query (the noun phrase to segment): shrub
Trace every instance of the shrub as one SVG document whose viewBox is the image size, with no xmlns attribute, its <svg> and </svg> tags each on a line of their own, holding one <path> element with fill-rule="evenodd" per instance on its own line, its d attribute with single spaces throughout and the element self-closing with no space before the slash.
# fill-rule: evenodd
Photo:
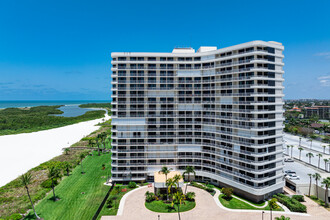
<svg viewBox="0 0 330 220">
<path fill-rule="evenodd" d="M 17 213 L 13 214 L 9 217 L 9 220 L 19 220 L 23 218 L 23 216 L 21 214 Z"/>
<path fill-rule="evenodd" d="M 231 188 L 223 188 L 222 191 L 223 195 L 224 193 L 225 198 L 229 199 L 232 195 L 233 193 L 233 189 Z"/>
<path fill-rule="evenodd" d="M 304 201 L 304 196 L 302 195 L 294 195 L 293 194 L 292 199 L 295 199 L 300 202 L 304 202 L 305 200 Z"/>
<path fill-rule="evenodd" d="M 41 183 L 41 187 L 46 188 L 51 188 L 52 186 L 52 180 L 50 179 L 49 179 L 45 180 L 45 181 Z M 57 180 L 55 180 L 54 183 L 55 187 L 58 183 Z"/>
<path fill-rule="evenodd" d="M 146 202 L 151 202 L 155 200 L 156 198 L 155 194 L 148 191 L 145 193 L 146 198 Z"/>
<path fill-rule="evenodd" d="M 214 186 L 212 188 L 211 187 L 207 187 L 201 184 L 199 184 L 195 182 L 191 182 L 191 185 L 198 188 L 205 190 L 211 194 L 213 195 L 215 194 L 215 190 L 213 188 L 215 186 L 212 185 L 210 186 Z M 209 185 L 208 183 L 207 185 Z"/>
<path fill-rule="evenodd" d="M 186 195 L 186 199 L 189 201 L 195 201 L 195 193 L 193 192 L 188 192 Z"/>
<path fill-rule="evenodd" d="M 302 204 L 297 200 L 284 195 L 285 194 L 278 194 L 273 196 L 273 198 L 275 198 L 281 203 L 285 205 L 290 211 L 295 212 L 301 212 L 306 213 L 306 206 Z"/>
<path fill-rule="evenodd" d="M 318 199 L 315 195 L 311 195 L 310 198 L 313 200 L 318 200 Z"/>
<path fill-rule="evenodd" d="M 134 182 L 129 182 L 128 187 L 131 188 L 136 188 L 137 186 L 138 185 Z"/>
</svg>

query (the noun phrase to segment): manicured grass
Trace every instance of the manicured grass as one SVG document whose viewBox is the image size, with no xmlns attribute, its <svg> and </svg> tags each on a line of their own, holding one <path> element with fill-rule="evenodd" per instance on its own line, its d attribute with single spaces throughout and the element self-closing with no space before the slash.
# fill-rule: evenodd
<svg viewBox="0 0 330 220">
<path fill-rule="evenodd" d="M 219 199 L 223 206 L 227 207 L 225 208 L 236 209 L 241 209 L 264 210 L 270 210 L 269 205 L 268 205 L 264 208 L 257 208 L 250 205 L 233 197 L 230 198 L 232 199 L 225 199 L 223 194 L 222 193 L 219 197 Z M 280 206 L 278 209 L 272 211 L 284 211 Z"/>
<path fill-rule="evenodd" d="M 93 216 L 104 198 L 110 187 L 103 185 L 106 180 L 107 172 L 110 172 L 110 154 L 101 154 L 101 156 L 96 156 L 98 154 L 94 153 L 95 156 L 88 156 L 83 160 L 83 166 L 85 174 L 81 174 L 81 165 L 76 167 L 71 175 L 60 182 L 60 183 L 55 189 L 56 196 L 60 198 L 60 200 L 55 202 L 51 199 L 52 195 L 51 193 L 46 197 L 36 206 L 36 210 L 39 216 L 45 219 L 92 219 Z M 34 215 L 30 212 L 29 216 L 24 219 L 35 219 Z M 106 170 L 101 170 L 102 164 L 106 164 Z"/>
<path fill-rule="evenodd" d="M 173 209 L 170 203 L 167 204 L 162 201 L 153 201 L 149 203 L 147 202 L 145 202 L 145 207 L 154 212 L 165 213 L 174 213 L 178 211 L 177 208 L 179 208 L 175 204 Z M 180 212 L 183 212 L 188 211 L 194 208 L 196 204 L 195 202 L 187 201 L 185 201 L 185 204 L 181 204 L 180 207 Z"/>
<path fill-rule="evenodd" d="M 123 196 L 130 191 L 134 189 L 131 189 L 126 186 L 128 185 L 117 184 L 116 183 L 117 189 L 115 186 L 114 188 L 111 192 L 109 196 L 108 201 L 112 196 L 116 196 L 117 198 L 114 202 L 114 207 L 109 208 L 108 206 L 107 208 L 107 203 L 105 204 L 98 217 L 99 220 L 102 216 L 109 215 L 116 215 L 119 207 L 120 202 Z M 126 188 L 127 190 L 126 192 L 122 192 L 121 190 Z"/>
</svg>

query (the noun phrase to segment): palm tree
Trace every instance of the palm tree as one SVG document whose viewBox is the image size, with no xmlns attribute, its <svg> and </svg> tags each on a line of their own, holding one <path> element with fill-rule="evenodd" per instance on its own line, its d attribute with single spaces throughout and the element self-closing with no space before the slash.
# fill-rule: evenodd
<svg viewBox="0 0 330 220">
<path fill-rule="evenodd" d="M 161 167 L 163 168 L 157 173 L 162 174 L 166 175 L 165 176 L 165 183 L 167 183 L 167 176 L 170 172 L 172 169 L 171 167 L 170 169 L 165 166 Z M 167 201 L 168 199 L 168 190 L 167 192 Z"/>
<path fill-rule="evenodd" d="M 292 159 L 294 145 L 291 145 L 291 157 Z"/>
<path fill-rule="evenodd" d="M 179 192 L 176 192 L 173 196 L 172 206 L 173 208 L 174 204 L 177 204 L 178 210 L 178 214 L 179 220 L 181 219 L 180 216 L 180 206 L 181 204 L 185 204 L 185 195 L 181 192 L 177 191 Z"/>
<path fill-rule="evenodd" d="M 315 155 L 319 157 L 318 164 L 318 168 L 320 168 L 320 158 L 324 156 L 320 153 L 319 154 Z"/>
<path fill-rule="evenodd" d="M 194 167 L 190 166 L 186 166 L 184 173 L 183 171 L 183 176 L 186 174 L 188 174 L 188 182 L 190 182 L 190 174 L 193 174 L 195 177 L 196 173 L 194 169 Z M 186 186 L 185 193 L 186 195 L 187 191 L 188 184 Z"/>
<path fill-rule="evenodd" d="M 309 162 L 311 165 L 311 158 L 314 157 L 313 153 L 310 152 L 306 154 L 306 158 L 307 156 L 309 158 Z"/>
<path fill-rule="evenodd" d="M 315 173 L 313 176 L 313 178 L 314 178 L 316 182 L 316 186 L 317 198 L 318 200 L 318 180 L 322 179 L 321 178 L 321 175 L 319 173 Z"/>
<path fill-rule="evenodd" d="M 52 184 L 51 187 L 52 185 L 53 197 L 54 201 L 56 201 L 55 191 L 54 190 L 55 186 L 54 182 L 59 178 L 61 177 L 60 170 L 57 166 L 50 166 L 48 169 L 48 176 L 51 180 Z"/>
<path fill-rule="evenodd" d="M 166 184 L 168 187 L 168 193 L 172 193 L 171 192 L 172 187 L 176 185 L 176 182 L 174 182 L 173 178 L 169 178 L 168 180 L 167 178 Z"/>
<path fill-rule="evenodd" d="M 63 168 L 67 175 L 68 177 L 70 172 L 70 171 L 72 167 L 70 163 L 66 161 L 65 163 L 64 161 L 64 165 Z"/>
<path fill-rule="evenodd" d="M 322 145 L 323 149 L 323 153 L 325 153 L 325 150 L 327 145 L 324 144 Z"/>
<path fill-rule="evenodd" d="M 269 203 L 271 218 L 269 219 L 272 219 L 272 211 L 273 209 L 277 209 L 279 206 L 277 204 L 277 200 L 278 199 L 274 198 L 270 200 L 269 199 L 268 205 Z"/>
<path fill-rule="evenodd" d="M 285 146 L 287 147 L 287 153 L 289 156 L 289 148 L 292 146 L 290 145 Z"/>
<path fill-rule="evenodd" d="M 324 178 L 322 182 L 323 185 L 324 183 L 325 189 L 325 207 L 328 207 L 329 206 L 328 201 L 328 190 L 330 186 L 330 177 L 326 177 L 328 178 Z"/>
<path fill-rule="evenodd" d="M 311 191 L 312 178 L 312 174 L 306 174 L 308 175 L 310 179 L 309 190 L 309 197 L 311 194 L 310 195 Z"/>
<path fill-rule="evenodd" d="M 299 152 L 299 160 L 301 160 L 301 151 L 303 150 L 305 150 L 301 147 L 298 148 Z"/>
<path fill-rule="evenodd" d="M 83 159 L 85 158 L 85 154 L 83 153 L 81 155 L 80 153 L 80 157 L 79 155 L 82 171 L 81 172 L 83 175 L 85 173 L 83 169 Z"/>
<path fill-rule="evenodd" d="M 27 194 L 29 198 L 32 208 L 37 219 L 41 219 L 40 218 L 37 214 L 35 210 L 34 205 L 32 201 L 30 196 L 29 191 L 28 185 L 30 184 L 32 179 L 32 175 L 30 173 L 26 173 L 21 176 L 21 182 L 22 186 L 24 186 L 26 188 Z"/>
<path fill-rule="evenodd" d="M 70 153 L 70 149 L 69 148 L 65 148 L 64 151 L 67 156 L 68 154 L 69 151 Z"/>
<path fill-rule="evenodd" d="M 183 177 L 181 175 L 177 174 L 173 177 L 173 181 L 175 182 L 176 186 L 177 189 L 179 186 L 179 182 Z"/>
<path fill-rule="evenodd" d="M 312 149 L 312 145 L 313 139 L 309 139 L 306 141 L 311 142 L 310 149 Z"/>
<path fill-rule="evenodd" d="M 324 159 L 325 167 L 325 171 L 327 171 L 327 164 L 329 161 L 329 159 L 324 158 L 323 161 Z"/>
</svg>

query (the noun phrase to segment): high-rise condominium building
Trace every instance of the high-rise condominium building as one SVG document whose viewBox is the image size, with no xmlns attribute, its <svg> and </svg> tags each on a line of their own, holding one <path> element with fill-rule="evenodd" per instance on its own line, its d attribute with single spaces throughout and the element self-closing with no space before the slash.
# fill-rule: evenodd
<svg viewBox="0 0 330 220">
<path fill-rule="evenodd" d="M 163 165 L 178 171 L 183 171 L 186 166 L 194 166 L 196 173 L 195 180 L 233 188 L 235 193 L 259 201 L 281 191 L 284 185 L 283 178 L 283 77 L 283 45 L 276 42 L 254 41 L 220 49 L 213 47 L 200 47 L 197 52 L 191 48 L 176 48 L 170 53 L 120 52 L 112 53 L 112 109 L 113 115 L 112 181 L 152 181 L 154 172 L 160 170 Z"/>
</svg>

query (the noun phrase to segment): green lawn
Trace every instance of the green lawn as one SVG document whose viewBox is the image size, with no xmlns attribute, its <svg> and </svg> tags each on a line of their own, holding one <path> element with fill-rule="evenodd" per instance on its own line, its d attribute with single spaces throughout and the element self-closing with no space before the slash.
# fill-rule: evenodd
<svg viewBox="0 0 330 220">
<path fill-rule="evenodd" d="M 270 210 L 270 209 L 268 204 L 265 208 L 257 208 L 250 205 L 233 197 L 230 199 L 229 200 L 225 199 L 223 194 L 222 193 L 219 197 L 219 199 L 223 206 L 224 206 L 231 209 L 245 209 L 262 210 Z M 280 207 L 277 209 L 273 211 L 285 211 Z"/>
<path fill-rule="evenodd" d="M 51 193 L 47 196 L 36 206 L 36 210 L 39 216 L 45 219 L 50 219 L 54 220 L 57 219 L 61 220 L 66 219 L 92 219 L 93 216 L 104 198 L 110 187 L 103 185 L 106 180 L 107 172 L 111 170 L 110 163 L 110 154 L 101 154 L 101 156 L 96 156 L 98 154 L 94 153 L 95 156 L 88 156 L 83 160 L 83 166 L 85 174 L 81 174 L 81 165 L 76 167 L 71 175 L 62 180 L 58 186 L 55 189 L 56 196 L 60 198 L 60 200 L 55 202 L 51 199 L 52 195 Z M 31 212 L 26 219 L 35 219 L 34 215 Z M 106 170 L 101 170 L 102 164 L 106 164 Z"/>
<path fill-rule="evenodd" d="M 114 203 L 114 207 L 111 208 L 107 207 L 107 204 L 105 204 L 98 217 L 99 220 L 102 216 L 109 215 L 116 215 L 118 210 L 121 199 L 124 195 L 133 189 L 128 188 L 127 185 L 117 184 L 115 185 L 119 187 L 118 188 L 114 188 L 111 192 L 109 196 L 108 201 L 112 196 L 116 196 L 117 198 Z M 125 189 L 126 187 L 127 191 L 126 192 L 122 192 L 121 189 Z"/>
<path fill-rule="evenodd" d="M 167 204 L 162 201 L 153 201 L 149 203 L 147 202 L 145 202 L 146 209 L 147 208 L 152 211 L 162 213 L 173 213 L 177 212 L 177 205 L 174 205 L 174 208 L 171 207 L 171 204 Z M 180 212 L 183 212 L 188 211 L 194 208 L 196 204 L 195 202 L 185 201 L 185 204 L 181 204 L 180 207 Z"/>
</svg>

